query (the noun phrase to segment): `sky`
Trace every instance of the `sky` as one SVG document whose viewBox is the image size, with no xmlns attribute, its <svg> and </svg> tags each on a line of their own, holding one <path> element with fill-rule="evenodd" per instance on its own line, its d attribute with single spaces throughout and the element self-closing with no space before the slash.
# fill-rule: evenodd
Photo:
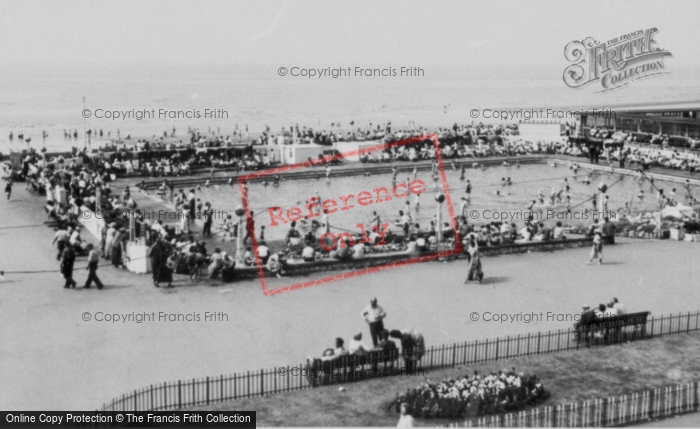
<svg viewBox="0 0 700 429">
<path fill-rule="evenodd" d="M 145 63 L 252 64 L 298 66 L 390 66 L 473 65 L 512 67 L 513 73 L 540 66 L 567 66 L 563 53 L 566 43 L 590 36 L 602 41 L 641 29 L 658 27 L 657 45 L 672 52 L 674 68 L 700 65 L 700 27 L 696 22 L 700 12 L 700 1 L 594 1 L 578 2 L 556 1 L 320 1 L 315 0 L 197 1 L 110 1 L 0 0 L 0 65 L 24 63 Z"/>
</svg>

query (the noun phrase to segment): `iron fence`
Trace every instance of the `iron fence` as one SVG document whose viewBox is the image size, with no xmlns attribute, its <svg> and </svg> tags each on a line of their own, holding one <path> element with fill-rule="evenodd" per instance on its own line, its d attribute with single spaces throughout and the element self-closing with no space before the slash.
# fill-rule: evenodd
<svg viewBox="0 0 700 429">
<path fill-rule="evenodd" d="M 622 426 L 680 414 L 698 411 L 700 404 L 700 382 L 671 386 L 603 399 L 597 399 L 568 404 L 534 408 L 530 410 L 472 419 L 464 422 L 450 425 L 450 427 L 593 427 Z"/>
<path fill-rule="evenodd" d="M 483 363 L 493 361 L 596 347 L 623 341 L 644 339 L 669 335 L 694 332 L 700 330 L 700 311 L 646 318 L 645 327 L 630 326 L 614 331 L 613 341 L 601 336 L 599 340 L 581 341 L 581 331 L 570 329 L 526 334 L 428 347 L 422 359 L 414 367 L 419 373 L 435 369 Z M 107 412 L 140 411 L 152 411 L 209 405 L 213 403 L 312 388 L 318 385 L 319 381 L 313 365 L 308 362 L 299 364 L 217 376 L 167 382 L 142 388 L 116 398 L 102 406 L 100 411 Z M 347 368 L 331 368 L 331 375 L 324 380 L 339 383 L 395 374 L 408 374 L 404 357 L 400 353 L 396 361 L 375 363 L 359 370 L 352 369 L 353 376 L 333 376 L 333 370 L 347 374 Z M 588 421 L 593 418 L 586 414 Z"/>
</svg>

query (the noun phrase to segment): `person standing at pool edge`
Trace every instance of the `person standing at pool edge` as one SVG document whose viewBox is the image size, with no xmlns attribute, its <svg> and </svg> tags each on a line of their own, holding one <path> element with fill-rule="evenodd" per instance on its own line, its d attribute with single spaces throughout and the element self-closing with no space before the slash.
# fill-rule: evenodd
<svg viewBox="0 0 700 429">
<path fill-rule="evenodd" d="M 205 204 L 205 209 L 203 213 L 204 217 L 204 224 L 202 234 L 205 237 L 211 237 L 211 228 L 213 221 L 213 215 L 211 205 L 208 201 Z"/>
<path fill-rule="evenodd" d="M 368 323 L 373 344 L 376 347 L 378 343 L 378 334 L 384 330 L 383 319 L 387 316 L 382 307 L 378 305 L 376 297 L 373 297 L 370 302 L 370 305 L 365 308 L 362 313 L 362 316 L 365 320 Z"/>
<path fill-rule="evenodd" d="M 255 234 L 255 225 L 253 217 L 254 217 L 254 213 L 252 210 L 248 219 L 247 222 L 246 234 L 243 240 L 243 244 L 246 244 L 249 239 L 250 241 Z"/>
</svg>

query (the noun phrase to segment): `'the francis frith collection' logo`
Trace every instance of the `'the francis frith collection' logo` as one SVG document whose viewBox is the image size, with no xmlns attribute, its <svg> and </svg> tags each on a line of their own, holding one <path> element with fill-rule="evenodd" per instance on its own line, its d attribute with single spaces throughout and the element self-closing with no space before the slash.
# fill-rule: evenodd
<svg viewBox="0 0 700 429">
<path fill-rule="evenodd" d="M 567 86 L 574 88 L 581 88 L 599 80 L 603 88 L 602 92 L 620 88 L 635 80 L 661 74 L 669 73 L 664 62 L 664 57 L 673 55 L 669 52 L 657 46 L 654 38 L 657 28 L 651 28 L 644 30 L 640 30 L 614 38 L 604 43 L 599 42 L 590 37 L 580 41 L 572 41 L 565 48 L 564 55 L 569 62 L 573 63 L 566 68 L 563 75 L 563 79 Z"/>
</svg>

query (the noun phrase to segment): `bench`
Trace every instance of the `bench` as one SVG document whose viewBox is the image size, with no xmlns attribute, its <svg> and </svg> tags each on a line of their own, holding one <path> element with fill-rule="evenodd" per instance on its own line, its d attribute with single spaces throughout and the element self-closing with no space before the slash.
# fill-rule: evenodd
<svg viewBox="0 0 700 429">
<path fill-rule="evenodd" d="M 574 325 L 576 336 L 575 340 L 580 343 L 588 345 L 595 344 L 611 344 L 645 338 L 647 318 L 651 313 L 647 311 L 627 314 L 609 317 L 598 317 L 588 318 L 584 317 Z"/>
<path fill-rule="evenodd" d="M 382 350 L 369 352 L 367 355 L 346 355 L 330 360 L 324 361 L 320 359 L 307 360 L 306 373 L 307 380 L 313 387 L 347 381 L 373 377 L 388 373 L 387 370 L 393 368 L 399 357 L 399 349 L 393 349 L 389 351 Z"/>
</svg>

